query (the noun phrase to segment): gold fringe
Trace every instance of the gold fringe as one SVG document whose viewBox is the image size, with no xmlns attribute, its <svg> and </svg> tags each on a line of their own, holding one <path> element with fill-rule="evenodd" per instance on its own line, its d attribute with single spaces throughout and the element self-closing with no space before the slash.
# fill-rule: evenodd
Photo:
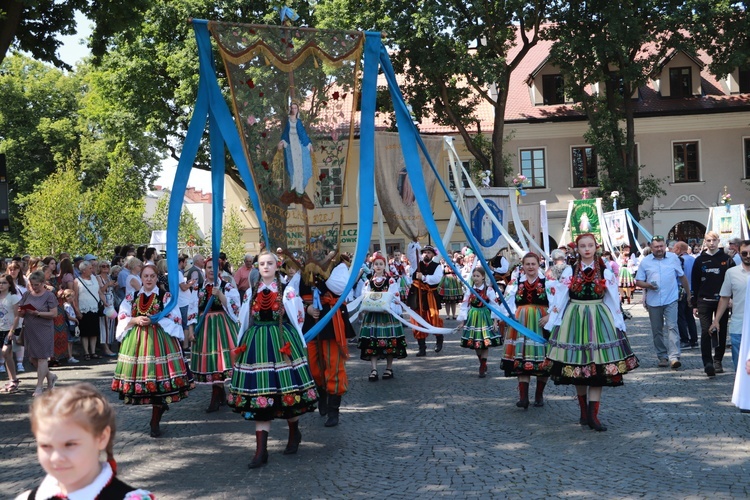
<svg viewBox="0 0 750 500">
<path fill-rule="evenodd" d="M 304 63 L 308 57 L 313 57 L 317 56 L 322 62 L 336 68 L 343 66 L 344 63 L 350 61 L 357 61 L 360 59 L 364 43 L 360 42 L 350 51 L 337 58 L 332 57 L 323 50 L 315 45 L 308 46 L 297 54 L 289 61 L 286 57 L 282 58 L 263 42 L 261 40 L 253 46 L 238 54 L 234 54 L 219 43 L 219 48 L 223 59 L 234 64 L 244 64 L 253 59 L 259 55 L 263 55 L 265 59 L 266 65 L 272 65 L 286 72 L 294 71 Z M 318 63 L 315 60 L 316 68 Z"/>
</svg>

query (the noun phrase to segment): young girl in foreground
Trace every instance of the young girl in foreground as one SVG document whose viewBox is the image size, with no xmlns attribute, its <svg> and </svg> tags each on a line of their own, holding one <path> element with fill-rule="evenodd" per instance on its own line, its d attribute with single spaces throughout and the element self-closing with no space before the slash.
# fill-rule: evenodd
<svg viewBox="0 0 750 500">
<path fill-rule="evenodd" d="M 47 475 L 39 486 L 18 496 L 16 500 L 45 500 L 55 498 L 77 498 L 109 500 L 120 499 L 131 500 L 156 498 L 146 491 L 137 490 L 117 479 L 113 450 L 115 431 L 115 413 L 107 401 L 91 384 L 84 384 L 54 389 L 36 398 L 31 408 L 31 426 L 37 442 L 38 459 Z M 100 462 L 101 451 L 106 452 L 107 462 Z"/>
</svg>

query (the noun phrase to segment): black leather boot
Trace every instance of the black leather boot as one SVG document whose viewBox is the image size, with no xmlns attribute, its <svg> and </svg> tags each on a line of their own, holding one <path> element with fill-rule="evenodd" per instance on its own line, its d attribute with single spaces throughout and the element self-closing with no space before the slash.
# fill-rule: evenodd
<svg viewBox="0 0 750 500">
<path fill-rule="evenodd" d="M 299 429 L 299 420 L 293 422 L 288 420 L 289 433 L 288 442 L 283 454 L 287 455 L 291 454 L 295 454 L 298 450 L 299 444 L 301 443 L 302 435 L 301 431 Z"/>
<path fill-rule="evenodd" d="M 443 348 L 444 337 L 445 336 L 436 334 L 435 336 L 436 338 L 436 343 L 434 351 L 437 353 L 441 352 Z"/>
<path fill-rule="evenodd" d="M 426 356 L 426 340 L 424 339 L 417 339 L 419 348 L 418 353 L 415 355 L 418 357 L 422 357 Z"/>
<path fill-rule="evenodd" d="M 327 427 L 333 427 L 339 424 L 339 411 L 341 400 L 341 396 L 333 395 L 328 395 L 328 418 L 324 425 Z"/>
<path fill-rule="evenodd" d="M 535 396 L 534 407 L 543 407 L 544 405 L 543 393 L 547 382 L 545 379 L 537 378 L 537 383 L 535 392 Z"/>
<path fill-rule="evenodd" d="M 318 402 L 318 411 L 321 416 L 326 416 L 328 412 L 328 396 L 323 386 L 317 386 L 317 389 L 319 397 Z"/>
<path fill-rule="evenodd" d="M 268 433 L 267 431 L 256 431 L 256 452 L 252 460 L 248 465 L 249 470 L 250 469 L 258 468 L 267 463 L 268 459 L 267 445 Z"/>
<path fill-rule="evenodd" d="M 517 407 L 527 409 L 529 405 L 529 399 L 528 395 L 529 383 L 527 382 L 519 382 L 518 386 L 519 390 L 519 394 L 520 396 L 519 400 L 516 404 Z"/>
</svg>

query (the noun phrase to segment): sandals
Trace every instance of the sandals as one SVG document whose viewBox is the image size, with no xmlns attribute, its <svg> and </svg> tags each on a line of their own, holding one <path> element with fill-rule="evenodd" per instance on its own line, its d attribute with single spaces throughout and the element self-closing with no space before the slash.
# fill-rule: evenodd
<svg viewBox="0 0 750 500">
<path fill-rule="evenodd" d="M 0 392 L 8 394 L 18 392 L 18 387 L 20 383 L 20 379 L 16 379 L 5 384 L 5 385 L 1 390 L 0 388 Z"/>
<path fill-rule="evenodd" d="M 101 359 L 101 356 L 97 354 L 91 354 L 91 359 Z"/>
<path fill-rule="evenodd" d="M 89 354 L 84 354 L 83 359 L 87 361 L 90 360 L 91 360 L 91 355 Z"/>
<path fill-rule="evenodd" d="M 372 382 L 378 381 L 378 379 L 379 379 L 377 370 L 372 370 L 368 378 L 369 381 Z"/>
<path fill-rule="evenodd" d="M 42 395 L 43 393 L 43 389 L 41 388 L 36 388 L 32 394 L 32 397 L 37 397 Z"/>
<path fill-rule="evenodd" d="M 391 369 L 386 369 L 381 377 L 385 380 L 394 378 L 393 370 Z"/>
</svg>

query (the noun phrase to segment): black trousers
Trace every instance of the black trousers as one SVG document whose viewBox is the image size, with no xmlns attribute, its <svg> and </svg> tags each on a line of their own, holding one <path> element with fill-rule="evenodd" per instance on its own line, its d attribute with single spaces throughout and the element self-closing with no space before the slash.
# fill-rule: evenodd
<svg viewBox="0 0 750 500">
<path fill-rule="evenodd" d="M 701 326 L 701 352 L 703 365 L 712 364 L 714 359 L 720 361 L 723 359 L 726 347 L 727 328 L 729 314 L 725 313 L 719 323 L 718 344 L 715 341 L 712 346 L 712 339 L 708 330 L 714 318 L 718 305 L 718 301 L 709 301 L 698 299 L 698 313 Z"/>
</svg>

